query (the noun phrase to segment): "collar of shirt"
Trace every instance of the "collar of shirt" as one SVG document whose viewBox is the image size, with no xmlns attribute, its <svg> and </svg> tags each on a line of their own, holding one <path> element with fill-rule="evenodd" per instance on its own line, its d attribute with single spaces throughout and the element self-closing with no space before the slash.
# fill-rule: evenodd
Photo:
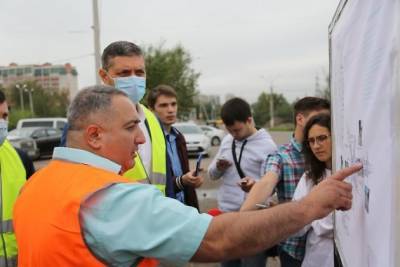
<svg viewBox="0 0 400 267">
<path fill-rule="evenodd" d="M 172 127 L 171 128 L 170 132 L 166 132 L 168 131 L 164 130 L 164 133 L 167 138 L 167 141 L 170 142 L 176 141 L 174 140 L 176 139 L 178 134 L 176 129 Z"/>
<path fill-rule="evenodd" d="M 295 138 L 293 136 L 290 141 L 290 142 L 297 151 L 300 152 L 302 151 L 302 144 L 297 142 Z"/>
<path fill-rule="evenodd" d="M 116 173 L 119 173 L 121 169 L 120 165 L 112 161 L 95 154 L 88 151 L 83 150 L 79 149 L 64 147 L 55 147 L 52 158 L 55 159 L 73 162 L 76 163 L 80 163 L 88 165 L 99 168 Z"/>
</svg>

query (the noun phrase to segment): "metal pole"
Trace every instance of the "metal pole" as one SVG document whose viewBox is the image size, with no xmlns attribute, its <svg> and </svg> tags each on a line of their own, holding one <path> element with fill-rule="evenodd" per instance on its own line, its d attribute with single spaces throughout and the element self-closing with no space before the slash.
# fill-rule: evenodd
<svg viewBox="0 0 400 267">
<path fill-rule="evenodd" d="M 20 98 L 20 102 L 21 110 L 24 111 L 24 106 L 23 95 L 23 91 L 26 86 L 27 85 L 23 85 L 23 87 L 22 87 L 18 84 L 16 84 L 16 88 L 19 90 Z"/>
<path fill-rule="evenodd" d="M 30 108 L 32 115 L 34 114 L 34 110 L 33 103 L 32 95 L 33 89 L 28 89 L 29 96 Z"/>
<path fill-rule="evenodd" d="M 100 78 L 98 74 L 98 70 L 100 69 L 100 29 L 99 20 L 98 5 L 98 1 L 96 0 L 92 0 L 93 8 L 93 26 L 92 26 L 94 34 L 94 48 L 95 68 L 95 76 L 96 84 L 99 85 L 100 83 Z"/>
<path fill-rule="evenodd" d="M 271 84 L 270 89 L 270 117 L 271 115 L 270 122 L 270 128 L 273 128 L 274 126 L 274 108 L 273 91 L 273 87 Z"/>
</svg>

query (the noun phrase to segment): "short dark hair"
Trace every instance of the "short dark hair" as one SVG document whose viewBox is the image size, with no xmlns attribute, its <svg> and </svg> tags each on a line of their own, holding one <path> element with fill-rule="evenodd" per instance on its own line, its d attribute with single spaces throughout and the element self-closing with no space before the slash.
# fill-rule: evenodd
<svg viewBox="0 0 400 267">
<path fill-rule="evenodd" d="M 150 108 L 154 109 L 156 103 L 159 96 L 160 97 L 162 95 L 178 98 L 176 92 L 174 88 L 168 85 L 162 85 L 164 84 L 156 86 L 154 89 L 153 89 L 149 91 L 147 98 L 147 103 Z"/>
<path fill-rule="evenodd" d="M 143 56 L 143 53 L 140 47 L 135 44 L 131 42 L 125 41 L 117 41 L 108 45 L 103 51 L 101 59 L 102 61 L 102 68 L 106 70 L 110 67 L 110 62 L 112 58 L 119 56 Z"/>
<path fill-rule="evenodd" d="M 249 104 L 244 100 L 240 98 L 233 98 L 224 103 L 224 104 L 221 109 L 221 117 L 225 125 L 229 126 L 233 125 L 235 121 L 242 122 L 246 122 L 250 116 L 251 118 L 252 116 L 251 109 Z"/>
<path fill-rule="evenodd" d="M 0 104 L 3 104 L 6 100 L 6 98 L 4 93 L 1 89 L 0 92 Z"/>
<path fill-rule="evenodd" d="M 294 105 L 294 122 L 296 126 L 296 118 L 298 114 L 302 114 L 306 117 L 310 112 L 315 111 L 320 111 L 326 109 L 326 110 L 330 110 L 330 102 L 327 100 L 322 98 L 314 97 L 304 97 L 296 102 Z"/>
<path fill-rule="evenodd" d="M 312 151 L 310 146 L 308 142 L 309 134 L 310 129 L 315 125 L 319 125 L 319 126 L 327 128 L 331 133 L 331 119 L 330 114 L 321 113 L 311 117 L 306 124 L 304 131 L 303 147 L 302 152 L 304 154 L 305 162 L 305 171 L 308 178 L 312 179 L 313 183 L 316 184 L 322 180 L 326 167 L 325 163 L 318 160 Z"/>
</svg>

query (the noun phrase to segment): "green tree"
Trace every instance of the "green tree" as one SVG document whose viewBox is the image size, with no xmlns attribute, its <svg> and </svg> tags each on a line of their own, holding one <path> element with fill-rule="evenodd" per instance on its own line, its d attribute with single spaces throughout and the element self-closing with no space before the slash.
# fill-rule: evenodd
<svg viewBox="0 0 400 267">
<path fill-rule="evenodd" d="M 20 118 L 39 117 L 65 117 L 67 108 L 69 104 L 68 96 L 69 96 L 67 91 L 58 92 L 52 89 L 44 89 L 34 81 L 26 81 L 23 88 L 19 88 L 15 85 L 8 87 L 10 88 L 5 89 L 7 100 L 11 108 L 9 123 L 10 127 L 11 128 L 15 127 L 16 123 Z M 30 109 L 30 93 L 31 94 L 34 111 L 33 114 Z M 24 109 L 22 109 L 21 100 L 21 93 L 23 102 Z"/>
<path fill-rule="evenodd" d="M 253 117 L 256 125 L 263 128 L 270 118 L 269 103 L 269 96 L 264 92 L 262 92 L 259 96 L 257 102 L 252 105 L 253 111 Z"/>
<path fill-rule="evenodd" d="M 252 104 L 253 112 L 253 117 L 255 122 L 258 127 L 263 127 L 269 122 L 271 118 L 270 109 L 270 99 L 271 95 L 264 92 L 262 92 L 259 96 L 256 103 Z M 273 96 L 274 114 L 275 121 L 278 123 L 289 122 L 292 120 L 292 108 L 286 99 L 282 94 L 275 94 L 274 92 Z"/>
<path fill-rule="evenodd" d="M 163 48 L 163 44 L 156 46 L 151 46 L 145 49 L 145 56 L 147 76 L 147 90 L 150 90 L 156 86 L 162 84 L 166 84 L 172 86 L 177 92 L 180 117 L 186 115 L 194 106 L 193 98 L 197 93 L 196 89 L 197 85 L 197 81 L 200 75 L 200 74 L 190 67 L 192 59 L 189 53 L 180 45 L 170 49 Z"/>
<path fill-rule="evenodd" d="M 68 96 L 68 92 L 65 91 L 57 92 L 45 90 L 41 88 L 34 92 L 33 96 L 34 108 L 35 116 L 40 117 L 65 117 L 66 113 L 69 103 Z"/>
</svg>

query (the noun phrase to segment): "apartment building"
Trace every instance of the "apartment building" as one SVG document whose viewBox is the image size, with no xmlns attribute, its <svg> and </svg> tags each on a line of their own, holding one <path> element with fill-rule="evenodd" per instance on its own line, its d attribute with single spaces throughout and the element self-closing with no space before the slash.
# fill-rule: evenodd
<svg viewBox="0 0 400 267">
<path fill-rule="evenodd" d="M 40 65 L 19 65 L 15 63 L 12 63 L 8 66 L 0 66 L 0 84 L 6 87 L 20 83 L 21 84 L 27 81 L 36 81 L 43 89 L 54 90 L 59 92 L 64 91 L 68 91 L 71 99 L 78 91 L 77 69 L 69 63 L 57 65 L 54 65 L 47 63 Z"/>
</svg>

